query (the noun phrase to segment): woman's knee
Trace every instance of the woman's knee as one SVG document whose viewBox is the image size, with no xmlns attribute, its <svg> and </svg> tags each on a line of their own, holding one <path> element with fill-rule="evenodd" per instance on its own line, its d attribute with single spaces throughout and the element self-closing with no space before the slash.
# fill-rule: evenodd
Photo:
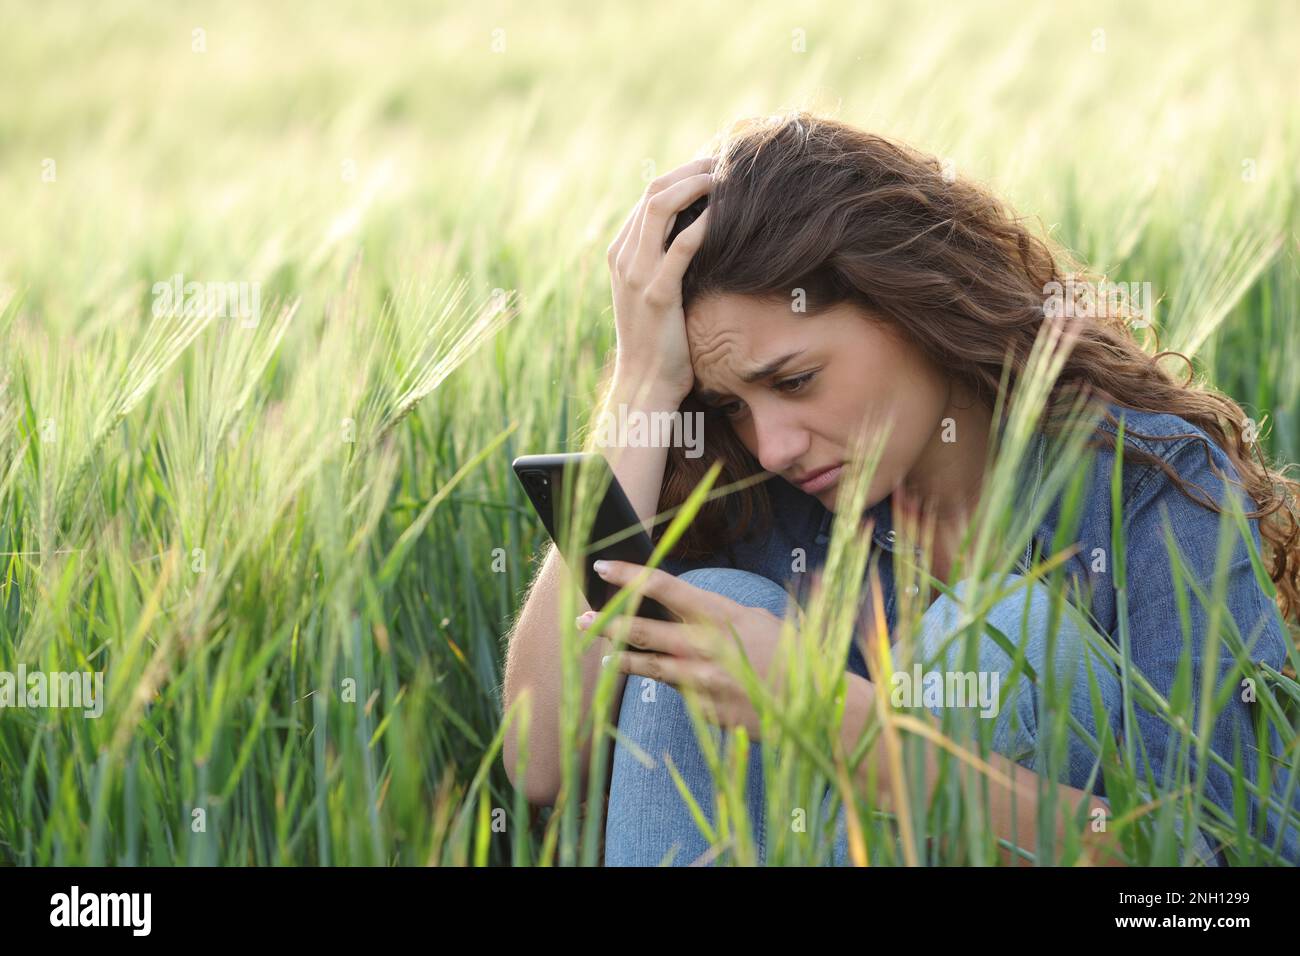
<svg viewBox="0 0 1300 956">
<path fill-rule="evenodd" d="M 1114 674 L 1113 667 L 1092 644 L 1084 631 L 1093 631 L 1076 610 L 1063 599 L 1058 619 L 1053 623 L 1053 595 L 1042 581 L 1018 586 L 989 609 L 984 619 L 985 626 L 978 636 L 975 660 L 978 669 L 999 672 L 1005 679 L 1016 672 L 1045 686 L 1052 680 L 1059 686 L 1070 687 L 1085 674 L 1085 660 L 1090 661 L 1099 681 Z M 955 598 L 942 594 L 922 616 L 921 646 L 927 660 L 940 660 L 952 667 L 970 659 L 967 643 L 957 631 L 968 621 L 960 605 L 968 595 L 970 581 L 963 580 L 954 587 Z M 989 632 L 994 629 L 1006 638 L 1006 646 Z M 1006 586 L 1010 588 L 1021 575 L 1009 575 Z M 1100 638 L 1091 632 L 1092 642 Z"/>
<path fill-rule="evenodd" d="M 669 684 L 630 674 L 626 681 L 618 718 L 621 740 L 615 747 L 607 828 L 607 860 L 657 863 L 672 845 L 681 852 L 676 862 L 689 863 L 707 848 L 667 766 L 670 761 L 698 804 L 712 820 L 713 777 L 696 734 L 709 733 L 715 746 L 727 750 L 731 734 L 711 725 L 697 725 L 682 694 Z M 763 607 L 778 615 L 785 611 L 786 592 L 767 578 L 737 569 L 712 567 L 691 570 L 679 576 L 690 584 L 724 595 L 746 606 Z M 762 767 L 759 744 L 751 744 L 746 788 L 758 847 L 763 848 Z M 650 762 L 645 764 L 623 742 L 634 745 Z"/>
<path fill-rule="evenodd" d="M 656 865 L 672 853 L 674 865 L 686 865 L 704 856 L 709 847 L 679 789 L 678 779 L 710 822 L 715 822 L 714 776 L 699 735 L 706 734 L 726 765 L 731 746 L 731 733 L 711 724 L 697 722 L 681 692 L 669 684 L 636 675 L 627 676 L 618 718 L 619 736 L 614 749 L 606 827 L 606 865 Z M 751 825 L 761 856 L 764 843 L 762 806 L 763 790 L 760 744 L 751 743 L 745 786 Z"/>
<path fill-rule="evenodd" d="M 1038 748 L 1039 726 L 1046 701 L 1067 702 L 1069 712 L 1093 738 L 1099 728 L 1094 715 L 1092 690 L 1098 690 L 1106 720 L 1119 712 L 1119 675 L 1092 642 L 1102 640 L 1066 601 L 1055 624 L 1052 619 L 1052 594 L 1045 584 L 1034 582 L 1016 588 L 987 611 L 985 625 L 1002 633 L 1009 643 L 1006 648 L 985 629 L 978 635 L 973 655 L 977 678 L 997 683 L 998 707 L 994 736 L 997 750 L 1020 761 Z M 962 581 L 954 589 L 956 597 L 941 596 L 923 616 L 920 649 L 928 666 L 966 673 L 972 661 L 969 644 L 972 639 L 957 632 L 967 621 L 958 603 L 968 596 L 970 582 Z M 1069 737 L 1071 776 L 1086 771 L 1089 745 L 1072 732 Z M 1006 586 L 1017 583 L 1013 574 Z"/>
</svg>

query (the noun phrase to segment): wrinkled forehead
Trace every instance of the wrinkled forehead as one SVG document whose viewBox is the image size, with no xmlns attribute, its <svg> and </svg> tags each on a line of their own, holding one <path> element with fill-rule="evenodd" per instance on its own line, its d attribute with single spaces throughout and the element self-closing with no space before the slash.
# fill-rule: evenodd
<svg viewBox="0 0 1300 956">
<path fill-rule="evenodd" d="M 736 296 L 706 298 L 694 304 L 686 316 L 687 340 L 697 377 L 706 378 L 711 374 L 736 375 L 762 364 L 777 354 L 807 347 L 814 328 L 806 317 L 796 313 L 786 303 Z"/>
</svg>

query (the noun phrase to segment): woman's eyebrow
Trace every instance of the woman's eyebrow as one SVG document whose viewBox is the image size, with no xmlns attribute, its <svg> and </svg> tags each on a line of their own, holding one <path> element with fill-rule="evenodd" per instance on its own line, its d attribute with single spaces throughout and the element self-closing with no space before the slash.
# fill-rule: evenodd
<svg viewBox="0 0 1300 956">
<path fill-rule="evenodd" d="M 776 358 L 750 371 L 743 373 L 741 377 L 746 384 L 751 384 L 769 377 L 779 372 L 787 363 L 803 354 L 805 350 L 799 350 Z M 706 404 L 714 404 L 725 395 L 709 389 L 698 389 L 695 394 L 698 400 Z"/>
</svg>

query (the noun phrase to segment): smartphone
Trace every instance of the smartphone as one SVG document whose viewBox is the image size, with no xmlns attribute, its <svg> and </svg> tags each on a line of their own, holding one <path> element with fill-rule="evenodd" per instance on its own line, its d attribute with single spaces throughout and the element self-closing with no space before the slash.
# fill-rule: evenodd
<svg viewBox="0 0 1300 956">
<path fill-rule="evenodd" d="M 653 550 L 650 538 L 608 463 L 602 455 L 587 452 L 520 456 L 512 462 L 512 467 L 531 504 L 571 571 L 581 568 L 582 592 L 593 609 L 599 612 L 618 590 L 617 586 L 600 578 L 591 567 L 597 559 L 617 560 L 643 565 L 648 563 Z M 602 496 L 581 554 L 570 553 L 567 525 L 574 510 L 574 494 L 577 488 L 577 467 L 584 465 L 584 473 L 592 476 L 589 487 Z M 636 616 L 678 622 L 678 617 L 653 599 L 643 595 Z"/>
</svg>

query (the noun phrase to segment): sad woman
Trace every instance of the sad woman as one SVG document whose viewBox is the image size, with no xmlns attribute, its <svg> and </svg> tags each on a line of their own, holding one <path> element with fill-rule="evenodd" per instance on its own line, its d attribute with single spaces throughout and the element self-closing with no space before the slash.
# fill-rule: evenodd
<svg viewBox="0 0 1300 956">
<path fill-rule="evenodd" d="M 946 640 L 958 625 L 972 556 L 961 551 L 1007 422 L 1005 412 L 1050 316 L 1049 291 L 1077 280 L 1065 254 L 1035 234 L 984 188 L 953 175 L 934 158 L 840 122 L 802 112 L 737 123 L 709 154 L 652 181 L 609 248 L 617 343 L 606 402 L 647 412 L 706 412 L 704 455 L 690 458 L 674 447 L 627 447 L 609 460 L 643 521 L 682 503 L 715 459 L 724 462 L 719 485 L 763 474 L 768 479 L 708 504 L 641 592 L 677 612 L 681 624 L 633 618 L 620 646 L 602 636 L 581 659 L 584 714 L 603 665 L 618 669 L 617 722 L 605 833 L 606 865 L 689 864 L 725 855 L 704 836 L 667 766 L 669 760 L 711 820 L 714 785 L 683 695 L 689 686 L 719 729 L 745 728 L 752 741 L 746 795 L 759 862 L 767 847 L 761 720 L 716 635 L 732 634 L 762 680 L 776 680 L 776 646 L 798 577 L 823 563 L 860 433 L 885 435 L 864 501 L 883 606 L 864 618 L 899 625 L 898 562 L 921 554 L 907 528 L 933 528 L 924 543 L 930 575 L 949 592 L 913 585 L 907 597 L 921 604 L 917 658 L 946 671 L 965 670 L 961 642 Z M 1136 755 L 1138 780 L 1203 779 L 1206 805 L 1195 828 L 1178 827 L 1179 860 L 1213 865 L 1232 862 L 1237 814 L 1281 862 L 1300 862 L 1300 787 L 1275 726 L 1256 744 L 1261 703 L 1237 689 L 1251 663 L 1280 671 L 1288 665 L 1287 620 L 1300 621 L 1300 532 L 1294 483 L 1268 464 L 1244 432 L 1246 413 L 1223 393 L 1175 381 L 1134 337 L 1130 314 L 1070 317 L 1063 358 L 1020 474 L 1025 515 L 1040 515 L 1010 584 L 1052 553 L 1063 522 L 1073 546 L 1065 567 L 1086 589 L 1079 615 L 1054 616 L 1047 584 L 1028 577 L 988 611 L 987 621 L 1016 645 L 979 637 L 977 671 L 1000 676 L 1012 690 L 992 729 L 987 819 L 1006 861 L 1034 862 L 1037 846 L 1061 846 L 1072 827 L 1091 863 L 1124 862 L 1103 828 L 1080 833 L 1077 821 L 1112 818 L 1097 754 L 1104 736 Z M 560 783 L 558 558 L 550 554 L 511 635 L 505 690 L 507 707 L 528 687 L 534 700 L 529 765 L 521 785 L 534 803 L 554 802 Z M 1054 425 L 1082 400 L 1097 413 L 1081 504 L 1068 524 L 1061 500 L 1038 509 Z M 1149 703 L 1124 699 L 1141 677 L 1166 702 L 1173 696 L 1181 662 L 1191 670 L 1192 726 L 1199 726 L 1202 678 L 1216 691 L 1205 767 Z M 851 752 L 883 695 L 856 640 L 847 659 L 842 741 Z M 1251 534 L 1230 552 L 1221 612 L 1196 596 L 1212 590 L 1220 525 L 1229 494 L 1236 494 Z M 1064 753 L 1047 760 L 1048 714 L 1030 673 L 1063 689 L 1072 719 Z M 860 762 L 855 787 L 889 793 L 892 766 L 881 751 Z M 1039 783 L 1056 767 L 1054 834 L 1040 833 Z M 617 585 L 632 582 L 644 569 L 616 562 L 597 570 Z M 843 806 L 828 861 L 849 861 Z M 1242 636 L 1249 662 L 1210 634 L 1231 625 Z M 1111 497 L 1120 420 L 1124 442 L 1120 495 Z M 1279 765 L 1268 799 L 1236 778 L 1252 783 Z M 938 764 L 930 759 L 909 784 L 937 785 Z M 1183 557 L 1177 574 L 1166 546 L 1166 522 Z M 1108 555 L 1116 520 L 1122 525 L 1125 555 Z M 1084 635 L 1090 626 L 1116 649 L 1105 656 Z M 1260 555 L 1275 594 L 1266 593 L 1251 561 Z M 506 767 L 514 772 L 514 727 L 505 741 Z M 592 756 L 589 736 L 577 757 L 584 774 Z M 1109 575 L 1126 568 L 1124 596 Z"/>
</svg>

